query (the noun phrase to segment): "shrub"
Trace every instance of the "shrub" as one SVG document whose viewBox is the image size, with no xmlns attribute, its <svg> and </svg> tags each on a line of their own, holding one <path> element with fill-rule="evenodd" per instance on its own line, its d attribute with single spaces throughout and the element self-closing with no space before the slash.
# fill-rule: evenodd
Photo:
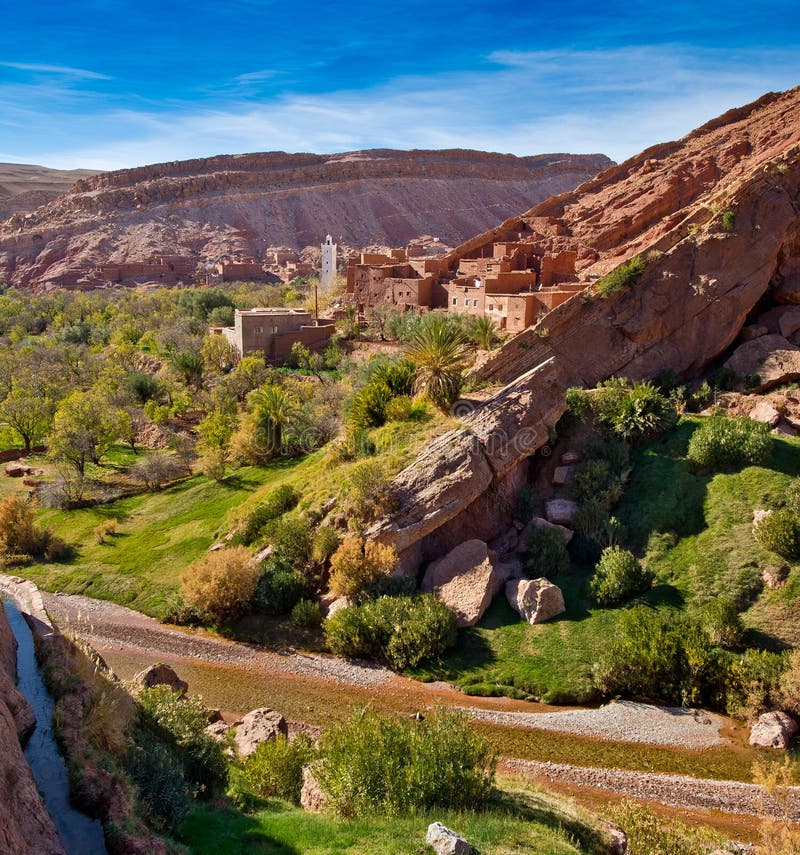
<svg viewBox="0 0 800 855">
<path fill-rule="evenodd" d="M 726 709 L 729 714 L 749 719 L 753 719 L 762 713 L 782 706 L 783 698 L 781 688 L 781 681 L 788 664 L 785 655 L 763 650 L 747 649 L 739 656 L 733 658 L 729 666 L 726 697 Z"/>
<path fill-rule="evenodd" d="M 786 507 L 794 513 L 800 515 L 800 478 L 793 478 L 787 487 L 785 494 L 785 499 Z"/>
<path fill-rule="evenodd" d="M 571 387 L 566 391 L 565 400 L 569 412 L 583 421 L 590 409 L 591 401 L 591 397 L 587 391 L 579 387 Z"/>
<path fill-rule="evenodd" d="M 322 614 L 319 605 L 314 601 L 307 599 L 300 599 L 293 607 L 291 613 L 291 620 L 293 624 L 302 627 L 314 627 L 319 626 L 322 622 Z"/>
<path fill-rule="evenodd" d="M 254 595 L 261 571 L 245 547 L 234 547 L 229 549 L 208 553 L 192 563 L 181 577 L 183 597 L 187 605 L 195 608 L 206 619 L 216 623 L 235 619 L 246 611 Z"/>
<path fill-rule="evenodd" d="M 117 519 L 110 519 L 104 521 L 93 530 L 98 544 L 104 544 L 107 538 L 116 535 L 117 531 Z"/>
<path fill-rule="evenodd" d="M 624 829 L 628 837 L 629 852 L 639 855 L 694 855 L 716 851 L 722 852 L 727 841 L 721 834 L 707 827 L 695 828 L 673 817 L 665 818 L 657 814 L 649 807 L 630 801 L 625 800 L 611 809 L 609 815 L 612 821 Z"/>
<path fill-rule="evenodd" d="M 254 793 L 263 798 L 275 797 L 299 804 L 302 784 L 302 767 L 312 761 L 315 751 L 310 738 L 301 732 L 291 742 L 281 733 L 274 739 L 260 744 L 253 753 L 242 762 L 240 770 L 242 782 Z"/>
<path fill-rule="evenodd" d="M 734 601 L 727 597 L 717 597 L 702 606 L 699 612 L 699 619 L 711 643 L 720 647 L 733 648 L 740 644 L 744 631 L 744 627 Z"/>
<path fill-rule="evenodd" d="M 438 658 L 456 642 L 456 627 L 454 615 L 430 593 L 415 596 L 384 597 L 340 610 L 324 623 L 325 642 L 336 655 L 355 657 L 373 657 L 397 670 L 416 666 L 425 660 Z"/>
<path fill-rule="evenodd" d="M 645 259 L 641 255 L 636 255 L 618 266 L 597 280 L 595 287 L 597 291 L 602 297 L 607 298 L 621 292 L 635 284 L 644 273 L 646 266 Z"/>
<path fill-rule="evenodd" d="M 283 485 L 271 491 L 271 492 L 249 512 L 239 536 L 244 545 L 251 545 L 259 536 L 266 523 L 278 518 L 295 507 L 301 498 L 294 488 L 288 485 Z"/>
<path fill-rule="evenodd" d="M 47 548 L 51 535 L 47 530 L 36 524 L 32 505 L 16 493 L 0 501 L 0 554 L 11 556 L 27 556 L 34 557 L 41 556 Z"/>
<path fill-rule="evenodd" d="M 252 602 L 255 609 L 265 614 L 279 615 L 289 613 L 303 595 L 304 589 L 303 579 L 295 572 L 273 562 L 266 562 L 262 567 L 262 572 L 258 580 Z"/>
<path fill-rule="evenodd" d="M 332 556 L 330 562 L 331 572 L 329 584 L 331 592 L 337 596 L 354 597 L 381 576 L 388 576 L 397 564 L 397 554 L 394 547 L 374 542 L 365 543 L 357 537 L 347 537 Z"/>
<path fill-rule="evenodd" d="M 140 483 L 149 491 L 155 491 L 165 484 L 179 477 L 182 473 L 182 468 L 177 458 L 171 455 L 159 454 L 147 454 L 130 467 L 129 472 L 132 478 Z"/>
<path fill-rule="evenodd" d="M 796 716 L 800 714 L 800 649 L 796 649 L 790 654 L 786 669 L 781 675 L 778 690 L 781 708 L 787 712 Z"/>
<path fill-rule="evenodd" d="M 715 414 L 706 419 L 693 433 L 688 443 L 687 458 L 698 469 L 716 471 L 727 466 L 761 465 L 767 462 L 772 448 L 772 442 L 768 425 L 754 421 L 748 418 L 730 418 L 720 414 Z"/>
<path fill-rule="evenodd" d="M 639 441 L 653 437 L 674 425 L 677 415 L 674 403 L 649 381 L 631 382 L 623 378 L 614 377 L 599 385 L 591 397 L 591 408 L 597 425 L 602 429 L 626 441 Z"/>
<path fill-rule="evenodd" d="M 746 390 L 753 390 L 758 388 L 761 384 L 761 376 L 755 373 L 751 373 L 744 376 L 744 386 Z"/>
<path fill-rule="evenodd" d="M 605 606 L 616 605 L 634 594 L 647 590 L 651 586 L 653 577 L 650 571 L 646 570 L 630 551 L 622 549 L 617 545 L 603 550 L 589 585 L 590 592 L 599 604 Z"/>
<path fill-rule="evenodd" d="M 386 407 L 385 413 L 387 421 L 408 421 L 412 419 L 412 415 L 414 411 L 414 401 L 410 396 L 404 395 L 391 399 Z"/>
<path fill-rule="evenodd" d="M 146 724 L 156 728 L 155 733 L 166 734 L 175 747 L 184 769 L 184 776 L 194 797 L 211 798 L 224 792 L 228 781 L 228 767 L 223 747 L 204 731 L 208 723 L 209 712 L 200 699 L 188 696 L 182 698 L 164 685 L 141 690 L 137 697 Z"/>
<path fill-rule="evenodd" d="M 473 809 L 484 801 L 491 791 L 494 779 L 496 760 L 487 741 L 473 730 L 465 714 L 437 708 L 421 721 L 381 715 L 369 709 L 356 712 L 346 721 L 324 732 L 321 749 L 322 759 L 315 769 L 315 775 L 336 811 L 343 817 L 355 817 L 368 814 L 399 815 L 441 807 L 450 810 Z"/>
<path fill-rule="evenodd" d="M 547 576 L 552 577 L 569 568 L 569 556 L 561 530 L 547 526 L 540 526 L 533 529 L 528 536 L 526 544 L 527 548 L 527 553 L 525 561 L 525 569 L 528 574 L 535 577 Z"/>
<path fill-rule="evenodd" d="M 736 215 L 734 211 L 729 208 L 722 213 L 720 220 L 721 228 L 725 231 L 731 231 L 734 229 L 736 220 Z"/>
<path fill-rule="evenodd" d="M 311 551 L 311 559 L 317 564 L 322 565 L 329 561 L 329 560 L 340 544 L 340 539 L 338 534 L 332 526 L 327 525 L 323 525 L 316 530 L 313 537 Z"/>
<path fill-rule="evenodd" d="M 781 509 L 768 515 L 761 520 L 755 529 L 755 538 L 762 547 L 791 561 L 800 560 L 800 521 L 794 513 L 787 509 Z"/>
<path fill-rule="evenodd" d="M 268 522 L 264 527 L 262 533 L 264 540 L 273 546 L 272 560 L 287 568 L 303 573 L 307 567 L 311 556 L 313 537 L 313 529 L 309 521 L 303 517 L 288 515 Z"/>
</svg>

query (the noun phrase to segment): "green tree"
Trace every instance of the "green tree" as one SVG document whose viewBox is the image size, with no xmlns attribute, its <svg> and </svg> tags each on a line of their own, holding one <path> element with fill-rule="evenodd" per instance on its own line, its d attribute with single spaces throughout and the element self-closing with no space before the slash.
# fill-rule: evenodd
<svg viewBox="0 0 800 855">
<path fill-rule="evenodd" d="M 15 432 L 23 443 L 26 452 L 30 452 L 31 448 L 39 442 L 49 432 L 53 417 L 53 404 L 43 396 L 30 393 L 23 389 L 17 388 L 12 391 L 0 405 L 0 422 L 4 423 Z"/>
<path fill-rule="evenodd" d="M 429 399 L 438 407 L 446 410 L 459 395 L 463 379 L 462 375 L 468 356 L 468 350 L 465 337 L 461 329 L 452 323 L 444 315 L 431 315 L 415 334 L 407 347 L 405 357 L 411 361 L 415 369 L 414 389 Z"/>
<path fill-rule="evenodd" d="M 491 350 L 498 340 L 497 328 L 495 323 L 489 316 L 480 316 L 472 319 L 468 328 L 468 333 L 471 339 L 483 350 Z"/>
<path fill-rule="evenodd" d="M 280 454 L 284 431 L 296 414 L 297 410 L 296 401 L 287 391 L 276 385 L 267 385 L 250 394 L 249 401 L 256 418 L 255 426 L 258 442 L 264 450 L 264 454 L 267 459 Z"/>
<path fill-rule="evenodd" d="M 87 462 L 97 463 L 116 441 L 129 430 L 130 416 L 123 410 L 114 406 L 104 397 L 95 391 L 73 393 L 61 401 L 56 411 L 48 448 L 52 457 L 66 461 L 83 477 Z"/>
</svg>

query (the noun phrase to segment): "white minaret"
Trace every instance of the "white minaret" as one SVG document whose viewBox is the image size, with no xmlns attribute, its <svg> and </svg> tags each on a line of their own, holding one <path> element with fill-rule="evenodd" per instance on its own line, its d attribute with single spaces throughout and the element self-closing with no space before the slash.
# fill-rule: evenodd
<svg viewBox="0 0 800 855">
<path fill-rule="evenodd" d="M 320 282 L 323 287 L 327 287 L 333 284 L 337 270 L 337 245 L 333 243 L 331 235 L 329 233 L 326 238 L 325 243 L 321 244 L 321 277 Z"/>
</svg>

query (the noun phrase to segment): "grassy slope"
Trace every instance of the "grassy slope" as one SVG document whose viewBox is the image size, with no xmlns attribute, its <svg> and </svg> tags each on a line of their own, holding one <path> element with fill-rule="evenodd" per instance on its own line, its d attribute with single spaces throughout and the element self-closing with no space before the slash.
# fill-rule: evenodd
<svg viewBox="0 0 800 855">
<path fill-rule="evenodd" d="M 790 479 L 800 473 L 800 441 L 776 438 L 769 467 L 748 467 L 740 471 L 709 476 L 692 474 L 684 457 L 688 440 L 699 421 L 687 418 L 662 439 L 635 452 L 632 475 L 616 513 L 625 527 L 627 543 L 646 558 L 656 574 L 656 584 L 643 600 L 657 606 L 682 606 L 722 594 L 736 598 L 744 609 L 754 600 L 754 604 L 744 616 L 750 628 L 749 641 L 773 647 L 800 641 L 797 597 L 800 592 L 800 568 L 794 567 L 786 587 L 776 591 L 761 591 L 761 566 L 780 560 L 761 549 L 752 538 L 752 510 L 779 506 Z M 564 591 L 567 613 L 548 623 L 532 627 L 519 621 L 500 593 L 478 626 L 462 633 L 459 645 L 448 657 L 442 667 L 423 674 L 452 680 L 469 691 L 537 695 L 550 702 L 585 701 L 591 697 L 591 667 L 607 638 L 613 634 L 618 610 L 596 608 L 586 593 L 589 569 L 576 566 L 555 581 Z"/>
<path fill-rule="evenodd" d="M 132 496 L 104 505 L 73 511 L 41 511 L 41 520 L 75 549 L 75 556 L 69 561 L 57 563 L 35 563 L 19 570 L 47 590 L 60 590 L 114 601 L 157 617 L 163 616 L 175 602 L 180 576 L 187 566 L 228 530 L 231 519 L 244 513 L 267 492 L 282 484 L 292 484 L 302 496 L 300 509 L 318 508 L 328 499 L 340 495 L 355 462 L 333 464 L 325 448 L 304 457 L 277 461 L 265 467 L 242 467 L 220 484 L 200 474 L 161 492 Z M 387 472 L 396 472 L 409 461 L 425 439 L 447 423 L 438 416 L 427 423 L 391 423 L 371 433 Z M 95 467 L 91 477 L 108 476 L 132 460 L 130 449 L 117 448 L 104 467 Z M 118 534 L 99 544 L 94 533 L 96 526 L 109 518 L 118 520 Z M 18 479 L 2 479 L 7 490 L 20 488 Z"/>
<path fill-rule="evenodd" d="M 587 816 L 564 801 L 542 794 L 517 790 L 512 794 L 504 793 L 485 811 L 456 813 L 442 809 L 430 814 L 399 818 L 380 816 L 355 820 L 341 820 L 331 816 L 311 815 L 284 802 L 270 801 L 261 810 L 248 815 L 197 808 L 182 829 L 182 839 L 196 855 L 293 855 L 300 852 L 309 855 L 410 855 L 421 852 L 429 822 L 439 821 L 463 835 L 482 852 L 498 855 L 566 855 L 570 853 L 601 853 L 607 851 L 600 837 L 588 824 Z"/>
</svg>

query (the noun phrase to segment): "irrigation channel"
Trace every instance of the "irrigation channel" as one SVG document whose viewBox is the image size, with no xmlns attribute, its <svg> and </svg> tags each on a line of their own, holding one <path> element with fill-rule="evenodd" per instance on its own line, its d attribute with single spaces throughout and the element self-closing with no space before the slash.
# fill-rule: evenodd
<svg viewBox="0 0 800 855">
<path fill-rule="evenodd" d="M 13 600 L 4 600 L 3 604 L 9 623 L 18 643 L 17 663 L 18 677 L 18 688 L 32 706 L 36 717 L 36 727 L 25 748 L 24 753 L 33 773 L 37 787 L 54 822 L 68 855 L 107 855 L 101 824 L 71 806 L 69 799 L 68 775 L 65 762 L 56 745 L 52 727 L 54 703 L 44 684 L 36 659 L 31 631 Z"/>
</svg>

